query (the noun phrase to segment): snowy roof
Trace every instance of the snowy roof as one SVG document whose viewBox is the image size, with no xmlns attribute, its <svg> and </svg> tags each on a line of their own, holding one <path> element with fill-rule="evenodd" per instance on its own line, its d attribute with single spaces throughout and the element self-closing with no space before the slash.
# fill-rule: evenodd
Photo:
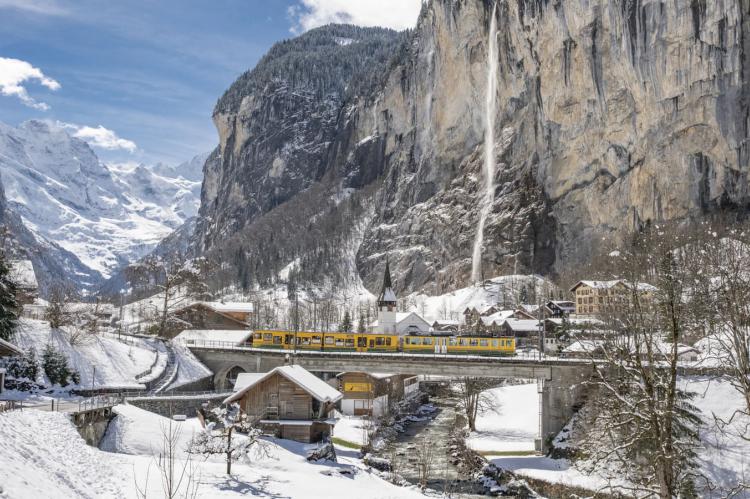
<svg viewBox="0 0 750 499">
<path fill-rule="evenodd" d="M 396 312 L 396 325 L 402 322 L 408 318 L 413 315 L 415 317 L 425 323 L 428 328 L 431 325 L 422 317 L 418 314 L 414 312 Z M 368 325 L 371 327 L 377 327 L 380 321 L 376 320 Z M 443 321 L 439 321 L 440 323 L 444 323 Z"/>
<path fill-rule="evenodd" d="M 175 340 L 183 343 L 190 344 L 199 341 L 208 341 L 229 342 L 238 345 L 244 343 L 251 337 L 253 332 L 250 330 L 206 330 L 196 329 L 194 330 L 185 330 L 176 336 Z"/>
<path fill-rule="evenodd" d="M 439 320 L 435 320 L 433 324 L 446 325 L 459 325 L 463 324 L 463 320 L 445 319 L 437 319 Z"/>
<path fill-rule="evenodd" d="M 627 287 L 633 287 L 631 283 L 621 280 L 609 280 L 605 281 L 585 280 L 581 280 L 572 287 L 570 291 L 572 292 L 582 285 L 592 288 L 601 289 L 609 289 L 619 285 Z M 640 283 L 635 283 L 637 290 L 645 292 L 651 292 L 656 291 L 656 287 L 646 283 L 638 282 Z"/>
<path fill-rule="evenodd" d="M 255 384 L 259 379 L 266 375 L 266 373 L 239 373 L 236 380 L 234 385 L 233 392 L 237 392 Z"/>
<path fill-rule="evenodd" d="M 341 399 L 344 395 L 324 381 L 314 375 L 302 367 L 297 365 L 284 365 L 276 368 L 253 380 L 248 379 L 249 384 L 237 392 L 226 399 L 223 403 L 229 403 L 241 399 L 243 395 L 253 387 L 262 381 L 269 378 L 275 374 L 283 376 L 294 383 L 320 402 L 335 402 Z"/>
<path fill-rule="evenodd" d="M 200 302 L 204 305 L 218 312 L 228 313 L 234 312 L 253 313 L 253 304 L 245 302 Z"/>
<path fill-rule="evenodd" d="M 18 347 L 7 341 L 0 338 L 0 354 L 5 351 L 10 352 L 11 355 L 17 354 L 20 355 L 23 353 Z"/>
<path fill-rule="evenodd" d="M 499 324 L 501 324 L 507 319 L 511 318 L 515 312 L 512 310 L 502 310 L 481 318 L 484 324 L 488 325 L 494 321 Z"/>
<path fill-rule="evenodd" d="M 376 379 L 386 379 L 394 376 L 397 374 L 391 373 L 361 373 Z M 348 372 L 344 372 L 337 374 L 337 378 L 338 377 L 354 372 L 360 372 L 358 371 L 346 371 Z"/>
<path fill-rule="evenodd" d="M 533 313 L 539 310 L 540 306 L 535 304 L 520 304 L 519 309 L 525 312 L 529 313 Z"/>
<path fill-rule="evenodd" d="M 539 330 L 540 325 L 540 321 L 536 320 L 518 319 L 507 319 L 505 322 L 512 331 L 531 332 L 535 332 Z"/>
<path fill-rule="evenodd" d="M 579 340 L 572 343 L 567 347 L 563 349 L 563 353 L 589 353 L 593 352 L 604 344 L 604 342 L 599 340 Z"/>
<path fill-rule="evenodd" d="M 10 266 L 10 277 L 20 288 L 29 289 L 38 289 L 38 284 L 31 260 L 12 260 L 9 262 Z"/>
</svg>

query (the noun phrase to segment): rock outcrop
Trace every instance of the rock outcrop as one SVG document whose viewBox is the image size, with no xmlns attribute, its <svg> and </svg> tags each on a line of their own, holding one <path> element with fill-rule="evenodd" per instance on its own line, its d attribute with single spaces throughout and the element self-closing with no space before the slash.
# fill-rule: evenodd
<svg viewBox="0 0 750 499">
<path fill-rule="evenodd" d="M 482 265 L 485 276 L 511 272 L 551 272 L 569 263 L 584 260 L 603 239 L 614 240 L 650 222 L 695 219 L 717 212 L 742 212 L 748 208 L 748 52 L 750 4 L 749 0 L 498 0 L 496 11 L 498 30 L 498 82 L 495 138 L 497 159 L 495 200 L 486 224 Z M 230 119 L 219 105 L 215 117 L 222 147 L 207 164 L 197 236 L 203 250 L 215 244 L 215 234 L 231 235 L 265 211 L 284 209 L 284 202 L 313 184 L 365 192 L 372 209 L 357 255 L 357 267 L 366 284 L 375 289 L 384 252 L 389 254 L 401 289 L 430 288 L 433 292 L 464 285 L 470 277 L 472 245 L 477 227 L 482 191 L 483 106 L 487 79 L 487 32 L 494 3 L 488 0 L 434 0 L 425 5 L 416 27 L 377 83 L 330 105 L 301 96 L 278 103 L 293 74 L 277 73 L 277 82 L 262 89 L 248 89 Z M 284 137 L 277 115 L 288 116 L 295 127 Z M 294 143 L 304 144 L 301 160 L 291 160 Z M 297 123 L 297 111 L 318 121 Z M 233 211 L 245 215 L 228 221 L 221 214 Z"/>
</svg>

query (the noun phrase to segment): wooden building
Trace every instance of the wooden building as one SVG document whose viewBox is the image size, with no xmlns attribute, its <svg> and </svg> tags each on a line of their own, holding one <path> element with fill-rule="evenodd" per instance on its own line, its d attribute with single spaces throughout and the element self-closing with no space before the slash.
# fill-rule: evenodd
<svg viewBox="0 0 750 499">
<path fill-rule="evenodd" d="M 0 338 L 0 358 L 19 355 L 22 355 L 23 353 L 19 348 L 12 344 Z M 0 394 L 4 391 L 4 387 L 5 377 L 6 372 L 5 369 L 0 368 Z"/>
<path fill-rule="evenodd" d="M 335 422 L 332 416 L 335 405 L 343 396 L 339 391 L 300 366 L 286 365 L 274 369 L 264 374 L 240 373 L 235 384 L 236 392 L 223 402 L 228 403 L 237 402 L 250 419 L 260 426 L 267 432 L 281 438 L 304 442 L 315 442 L 332 435 Z"/>
<path fill-rule="evenodd" d="M 199 302 L 197 302 L 179 309 L 174 314 L 185 323 L 190 327 L 182 327 L 182 329 L 225 330 L 249 329 L 249 322 L 253 313 L 252 304 L 248 303 Z"/>
<path fill-rule="evenodd" d="M 410 376 L 382 373 L 346 372 L 338 375 L 340 391 L 344 394 L 341 403 L 341 413 L 348 415 L 368 415 L 374 417 L 381 417 L 386 415 L 391 404 L 404 399 L 404 380 L 413 377 Z"/>
</svg>

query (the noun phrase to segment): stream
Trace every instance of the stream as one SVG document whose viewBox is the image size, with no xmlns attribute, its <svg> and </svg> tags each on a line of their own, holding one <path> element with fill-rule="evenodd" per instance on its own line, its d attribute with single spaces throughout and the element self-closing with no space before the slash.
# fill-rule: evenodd
<svg viewBox="0 0 750 499">
<path fill-rule="evenodd" d="M 404 432 L 375 452 L 377 456 L 390 460 L 394 470 L 401 476 L 412 484 L 420 484 L 421 469 L 427 469 L 427 487 L 441 494 L 445 497 L 470 498 L 488 497 L 484 494 L 484 488 L 452 463 L 450 447 L 450 435 L 456 419 L 458 399 L 452 394 L 444 392 L 431 398 L 430 403 L 437 410 L 422 421 L 415 421 L 406 426 Z"/>
</svg>

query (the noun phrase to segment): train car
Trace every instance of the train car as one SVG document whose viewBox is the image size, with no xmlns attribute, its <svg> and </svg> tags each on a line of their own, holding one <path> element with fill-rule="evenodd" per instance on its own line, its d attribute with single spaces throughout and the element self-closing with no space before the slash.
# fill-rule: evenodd
<svg viewBox="0 0 750 499">
<path fill-rule="evenodd" d="M 392 335 L 335 332 L 331 333 L 313 332 L 264 331 L 256 331 L 253 336 L 253 347 L 290 350 L 294 350 L 296 341 L 296 350 L 303 350 L 377 352 L 381 351 L 388 352 L 398 352 L 398 336 Z"/>
<path fill-rule="evenodd" d="M 253 347 L 289 350 L 310 350 L 340 352 L 397 352 L 412 353 L 501 356 L 515 354 L 515 338 L 511 337 L 447 336 L 408 336 L 400 337 L 396 335 L 356 333 L 325 332 L 256 331 L 253 335 Z"/>
<path fill-rule="evenodd" d="M 482 355 L 494 356 L 513 355 L 515 351 L 515 339 L 511 337 L 482 337 L 460 336 L 404 336 L 401 350 L 406 353 L 414 353 Z"/>
</svg>

